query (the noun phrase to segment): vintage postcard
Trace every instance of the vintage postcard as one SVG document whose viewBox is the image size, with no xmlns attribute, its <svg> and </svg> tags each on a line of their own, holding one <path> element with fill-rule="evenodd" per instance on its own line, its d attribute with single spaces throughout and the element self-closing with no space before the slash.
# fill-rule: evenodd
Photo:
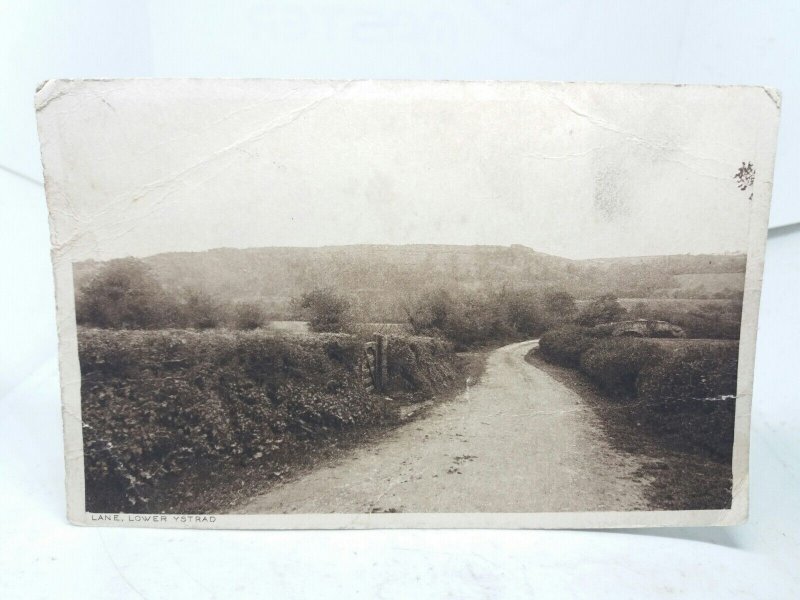
<svg viewBox="0 0 800 600">
<path fill-rule="evenodd" d="M 76 524 L 216 528 L 543 527 L 573 528 L 734 524 L 747 518 L 748 447 L 756 330 L 780 102 L 778 91 L 757 87 L 491 82 L 180 80 L 51 80 L 39 86 L 36 103 L 51 227 L 58 314 L 69 518 Z"/>
</svg>

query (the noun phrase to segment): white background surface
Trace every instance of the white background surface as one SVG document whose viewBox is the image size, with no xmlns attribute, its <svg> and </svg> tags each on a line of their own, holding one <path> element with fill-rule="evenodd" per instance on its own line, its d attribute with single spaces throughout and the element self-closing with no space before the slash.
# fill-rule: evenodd
<svg viewBox="0 0 800 600">
<path fill-rule="evenodd" d="M 796 340 L 800 338 L 796 294 L 800 280 L 800 227 L 776 229 L 768 244 L 753 406 L 751 519 L 746 525 L 722 529 L 683 529 L 616 532 L 445 531 L 302 532 L 217 532 L 154 530 L 80 529 L 64 520 L 63 461 L 48 234 L 32 104 L 32 91 L 40 80 L 53 77 L 222 76 L 333 78 L 515 79 L 639 81 L 766 84 L 783 90 L 783 109 L 771 224 L 784 225 L 800 220 L 800 205 L 796 200 L 800 124 L 799 3 L 657 2 L 398 2 L 395 6 L 378 2 L 230 3 L 236 10 L 201 2 L 0 1 L 0 279 L 3 291 L 0 330 L 0 598 L 219 598 L 232 597 L 399 598 L 584 597 L 588 598 L 709 597 L 800 598 L 798 507 L 800 503 L 800 425 Z"/>
</svg>

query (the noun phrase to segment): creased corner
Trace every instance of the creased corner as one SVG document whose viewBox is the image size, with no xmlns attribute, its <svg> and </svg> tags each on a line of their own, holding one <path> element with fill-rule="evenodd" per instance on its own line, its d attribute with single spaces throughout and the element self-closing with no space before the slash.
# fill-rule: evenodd
<svg viewBox="0 0 800 600">
<path fill-rule="evenodd" d="M 782 109 L 781 108 L 782 100 L 782 95 L 779 89 L 772 88 L 766 87 L 761 87 L 767 95 L 772 101 L 775 105 L 778 110 Z"/>
<path fill-rule="evenodd" d="M 58 80 L 53 79 L 46 80 L 38 84 L 36 90 L 34 97 L 34 103 L 36 111 L 39 112 L 46 108 L 52 102 L 68 93 L 72 88 L 74 82 L 69 80 Z"/>
</svg>

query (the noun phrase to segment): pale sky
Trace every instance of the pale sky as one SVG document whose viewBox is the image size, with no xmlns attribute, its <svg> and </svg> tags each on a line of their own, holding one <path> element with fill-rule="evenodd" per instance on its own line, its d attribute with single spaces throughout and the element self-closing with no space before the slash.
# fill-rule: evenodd
<svg viewBox="0 0 800 600">
<path fill-rule="evenodd" d="M 769 195 L 777 112 L 775 100 L 762 88 L 532 84 L 452 83 L 141 80 L 49 83 L 37 97 L 56 249 L 75 261 L 227 247 L 310 246 L 354 244 L 522 244 L 535 250 L 572 258 L 747 251 L 749 194 Z M 732 177 L 744 160 L 756 166 L 756 187 L 742 193 Z"/>
</svg>

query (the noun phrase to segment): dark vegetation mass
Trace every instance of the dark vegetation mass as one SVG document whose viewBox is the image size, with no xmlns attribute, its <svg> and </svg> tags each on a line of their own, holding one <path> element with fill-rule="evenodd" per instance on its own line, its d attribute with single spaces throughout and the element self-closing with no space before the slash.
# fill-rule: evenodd
<svg viewBox="0 0 800 600">
<path fill-rule="evenodd" d="M 76 297 L 76 317 L 78 324 L 92 327 L 116 329 L 146 329 L 179 328 L 207 329 L 225 327 L 245 330 L 258 328 L 266 322 L 266 314 L 261 304 L 249 301 L 223 302 L 203 289 L 196 286 L 185 286 L 172 295 L 166 290 L 151 268 L 142 261 L 132 258 L 111 260 L 79 288 Z"/>
<path fill-rule="evenodd" d="M 176 490 L 188 472 L 216 474 L 258 461 L 268 466 L 288 454 L 308 452 L 309 448 L 338 432 L 391 424 L 395 417 L 392 404 L 384 395 L 367 393 L 361 381 L 360 360 L 362 345 L 356 337 L 340 334 L 293 337 L 271 335 L 257 331 L 204 332 L 180 330 L 137 331 L 86 329 L 79 333 L 79 351 L 81 367 L 87 511 L 94 512 L 162 512 L 181 496 Z M 388 342 L 393 349 L 386 394 L 412 393 L 419 400 L 454 384 L 459 366 L 448 344 L 435 339 L 391 336 Z"/>
<path fill-rule="evenodd" d="M 606 295 L 584 305 L 575 321 L 550 329 L 540 337 L 539 348 L 530 352 L 529 359 L 535 361 L 537 355 L 553 364 L 581 374 L 600 394 L 589 394 L 596 400 L 595 408 L 611 438 L 628 451 L 648 454 L 659 468 L 645 467 L 645 475 L 654 479 L 650 491 L 654 506 L 666 509 L 729 508 L 731 500 L 731 471 L 737 386 L 738 342 L 741 306 L 710 304 L 703 306 L 663 301 L 635 304 L 626 310 L 614 297 Z M 615 328 L 608 322 L 639 318 L 658 319 L 682 327 L 686 338 L 664 339 L 614 336 Z M 563 382 L 580 388 L 582 384 L 567 375 Z"/>
<path fill-rule="evenodd" d="M 521 291 L 504 289 L 497 292 L 488 291 L 454 294 L 442 289 L 424 293 L 404 306 L 409 325 L 415 333 L 443 337 L 453 342 L 460 350 L 473 346 L 527 339 L 537 336 L 547 328 L 570 318 L 575 312 L 575 299 L 569 294 L 562 292 L 539 293 L 532 290 Z"/>
<path fill-rule="evenodd" d="M 697 340 L 683 340 L 679 342 L 598 336 L 597 330 L 571 326 L 548 331 L 540 339 L 540 353 L 544 359 L 559 365 L 578 369 L 601 389 L 610 402 L 623 406 L 634 416 L 634 420 L 673 449 L 699 453 L 715 460 L 730 462 L 732 449 L 738 357 L 737 342 L 715 343 Z"/>
</svg>

